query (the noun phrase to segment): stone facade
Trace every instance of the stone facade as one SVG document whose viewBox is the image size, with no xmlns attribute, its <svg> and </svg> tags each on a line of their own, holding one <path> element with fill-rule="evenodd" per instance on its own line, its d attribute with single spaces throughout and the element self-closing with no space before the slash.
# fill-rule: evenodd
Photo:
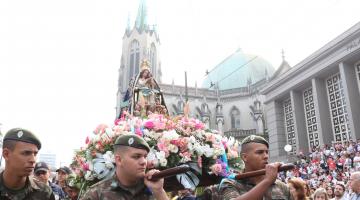
<svg viewBox="0 0 360 200">
<path fill-rule="evenodd" d="M 274 160 L 283 160 L 287 155 L 283 148 L 287 144 L 291 144 L 294 150 L 288 153 L 308 152 L 313 147 L 329 144 L 333 142 L 344 142 L 352 140 L 360 139 L 360 94 L 359 89 L 360 81 L 360 23 L 358 23 L 295 66 L 289 70 L 273 79 L 261 92 L 265 97 L 267 124 L 269 136 L 271 157 Z"/>
</svg>

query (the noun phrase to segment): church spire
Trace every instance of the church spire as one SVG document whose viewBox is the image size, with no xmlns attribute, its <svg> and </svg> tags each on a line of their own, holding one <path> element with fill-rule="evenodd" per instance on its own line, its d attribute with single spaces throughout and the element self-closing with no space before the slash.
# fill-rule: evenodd
<svg viewBox="0 0 360 200">
<path fill-rule="evenodd" d="M 148 12 L 146 4 L 146 0 L 140 0 L 139 6 L 138 9 L 137 17 L 135 23 L 136 28 L 140 31 L 144 30 L 148 25 L 147 18 L 147 12 Z"/>
</svg>

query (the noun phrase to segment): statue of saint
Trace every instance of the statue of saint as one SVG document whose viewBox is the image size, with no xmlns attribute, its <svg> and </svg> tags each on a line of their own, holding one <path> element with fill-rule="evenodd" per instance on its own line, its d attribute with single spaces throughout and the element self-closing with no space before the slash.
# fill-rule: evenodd
<svg viewBox="0 0 360 200">
<path fill-rule="evenodd" d="M 164 99 L 159 86 L 154 78 L 151 73 L 150 68 L 149 62 L 147 60 L 143 60 L 141 64 L 141 69 L 139 74 L 137 75 L 131 88 L 129 88 L 132 92 L 131 101 L 129 104 L 130 114 L 137 116 L 144 117 L 155 112 L 155 108 L 160 106 L 160 104 L 163 109 L 163 113 L 158 113 L 161 114 L 168 115 Z M 165 109 L 167 113 L 164 113 Z"/>
</svg>

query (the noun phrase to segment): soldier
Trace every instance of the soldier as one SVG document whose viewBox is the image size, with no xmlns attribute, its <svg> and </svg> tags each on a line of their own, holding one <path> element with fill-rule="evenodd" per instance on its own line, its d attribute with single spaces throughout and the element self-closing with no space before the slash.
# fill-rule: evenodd
<svg viewBox="0 0 360 200">
<path fill-rule="evenodd" d="M 266 168 L 266 174 L 263 176 L 259 176 L 243 180 L 235 181 L 236 180 L 225 179 L 221 185 L 220 192 L 223 200 L 238 200 L 247 199 L 257 200 L 284 199 L 282 200 L 294 199 L 290 193 L 289 188 L 285 184 L 278 180 L 276 180 L 280 163 L 268 164 L 269 152 L 268 150 L 269 146 L 268 142 L 262 137 L 254 135 L 252 135 L 245 138 L 244 139 L 241 146 L 241 157 L 245 164 L 244 172 L 248 172 L 262 169 Z"/>
<path fill-rule="evenodd" d="M 34 134 L 27 130 L 19 128 L 15 128 L 8 131 L 4 137 L 2 154 L 6 162 L 4 171 L 0 175 L 0 199 L 3 200 L 56 200 L 50 187 L 30 177 L 34 169 L 37 154 L 41 147 L 41 143 Z"/>
<path fill-rule="evenodd" d="M 146 158 L 150 148 L 144 139 L 134 134 L 129 134 L 127 135 L 123 135 L 118 137 L 114 144 L 114 150 L 116 166 L 116 173 L 112 178 L 104 180 L 92 186 L 88 192 L 84 196 L 81 200 L 113 200 L 117 199 L 122 200 L 147 200 L 151 198 L 151 196 L 158 200 L 169 200 L 163 186 L 164 180 L 162 179 L 155 181 L 150 181 L 152 175 L 159 170 L 151 170 L 146 173 L 147 162 Z"/>
</svg>

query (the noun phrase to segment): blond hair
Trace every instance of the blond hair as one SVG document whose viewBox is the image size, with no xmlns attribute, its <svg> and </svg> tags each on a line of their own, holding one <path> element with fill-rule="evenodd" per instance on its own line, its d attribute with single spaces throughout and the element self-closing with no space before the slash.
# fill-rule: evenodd
<svg viewBox="0 0 360 200">
<path fill-rule="evenodd" d="M 321 188 L 316 189 L 313 195 L 313 199 L 315 199 L 316 196 L 323 194 L 325 195 L 325 200 L 329 200 L 329 197 L 328 196 L 325 188 L 319 187 Z"/>
</svg>

